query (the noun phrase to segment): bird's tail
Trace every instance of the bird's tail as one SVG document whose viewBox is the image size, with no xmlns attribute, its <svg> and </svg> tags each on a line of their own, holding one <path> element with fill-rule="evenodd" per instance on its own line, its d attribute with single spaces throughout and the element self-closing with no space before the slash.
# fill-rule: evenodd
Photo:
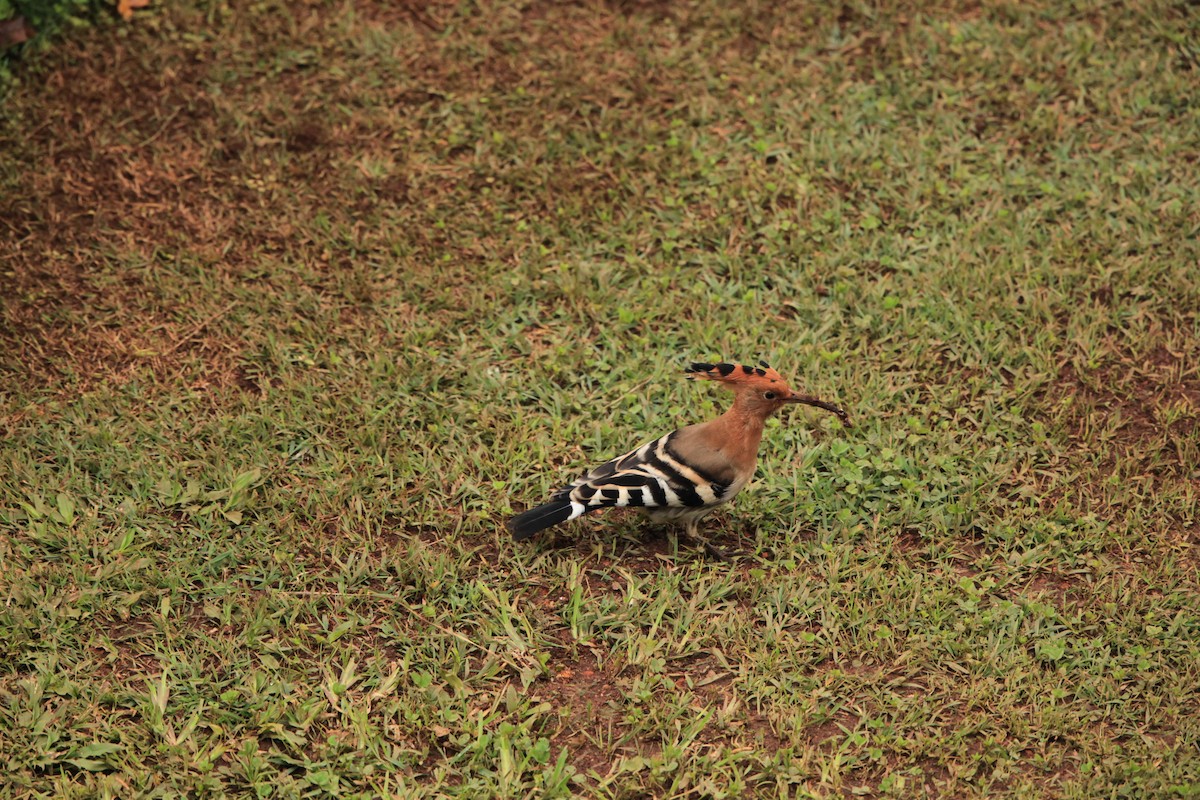
<svg viewBox="0 0 1200 800">
<path fill-rule="evenodd" d="M 574 504 L 568 499 L 558 499 L 531 509 L 510 519 L 507 523 L 507 527 L 512 533 L 515 540 L 519 541 L 529 538 L 537 532 L 548 527 L 570 520 L 582 513 L 582 509 L 578 504 Z"/>
</svg>

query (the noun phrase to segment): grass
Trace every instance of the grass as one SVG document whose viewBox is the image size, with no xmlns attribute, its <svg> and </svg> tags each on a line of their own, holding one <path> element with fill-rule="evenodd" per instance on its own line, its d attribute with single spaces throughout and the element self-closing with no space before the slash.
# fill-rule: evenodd
<svg viewBox="0 0 1200 800">
<path fill-rule="evenodd" d="M 1194 797 L 1200 794 L 1200 513 L 1200 272 L 1200 117 L 1195 14 L 1184 5 L 943 2 L 939 5 L 498 1 L 432 4 L 235 2 L 162 8 L 110 36 L 69 39 L 21 76 L 0 129 L 0 527 L 0 751 L 8 796 L 801 797 Z M 800 386 L 849 407 L 856 426 L 796 410 L 768 429 L 757 480 L 707 527 L 717 544 L 747 553 L 730 569 L 624 516 L 598 518 L 516 547 L 500 523 L 579 470 L 680 424 L 719 413 L 725 397 L 678 379 L 691 359 L 766 359 Z"/>
<path fill-rule="evenodd" d="M 60 35 L 69 32 L 77 32 L 88 26 L 100 26 L 102 31 L 105 23 L 119 16 L 120 0 L 0 0 L 0 104 L 4 104 L 14 82 L 15 62 L 20 59 L 34 59 L 51 47 Z M 36 84 L 26 91 L 36 92 L 38 88 Z M 132 8 L 124 11 L 132 16 Z"/>
</svg>

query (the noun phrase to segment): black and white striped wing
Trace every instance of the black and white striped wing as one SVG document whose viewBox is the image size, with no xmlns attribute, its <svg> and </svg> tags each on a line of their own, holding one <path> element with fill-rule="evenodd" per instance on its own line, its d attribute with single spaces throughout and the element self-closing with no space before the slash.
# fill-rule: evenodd
<svg viewBox="0 0 1200 800">
<path fill-rule="evenodd" d="M 733 482 L 733 473 L 714 474 L 691 465 L 674 450 L 670 441 L 677 435 L 673 433 L 642 446 L 595 468 L 559 492 L 556 497 L 571 501 L 573 517 L 601 508 L 618 506 L 641 507 L 649 509 L 702 508 L 724 502 Z"/>
</svg>

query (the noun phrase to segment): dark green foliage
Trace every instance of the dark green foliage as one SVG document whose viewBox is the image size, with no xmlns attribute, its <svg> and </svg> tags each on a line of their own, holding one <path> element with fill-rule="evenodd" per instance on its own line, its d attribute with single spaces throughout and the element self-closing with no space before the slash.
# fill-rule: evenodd
<svg viewBox="0 0 1200 800">
<path fill-rule="evenodd" d="M 61 34 L 99 21 L 112 19 L 114 14 L 114 0 L 0 0 L 0 22 L 22 16 L 35 33 L 35 37 L 24 43 L 0 50 L 0 99 L 4 98 L 11 86 L 14 62 L 46 49 Z"/>
</svg>

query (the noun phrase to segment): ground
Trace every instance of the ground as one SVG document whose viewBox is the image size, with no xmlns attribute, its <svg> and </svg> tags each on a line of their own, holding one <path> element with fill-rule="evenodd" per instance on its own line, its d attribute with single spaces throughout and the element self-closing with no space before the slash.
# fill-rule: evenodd
<svg viewBox="0 0 1200 800">
<path fill-rule="evenodd" d="M 0 665 L 0 749 L 10 797 L 204 795 L 727 797 L 1193 797 L 1200 794 L 1200 439 L 1200 105 L 1199 17 L 1187 4 L 612 2 L 281 3 L 267 0 L 140 10 L 132 23 L 79 32 L 19 71 L 0 126 Z M 628 515 L 598 516 L 514 545 L 501 524 L 585 467 L 723 407 L 721 390 L 680 380 L 687 360 L 758 359 L 851 412 L 854 426 L 799 408 L 768 427 L 757 479 L 704 530 L 741 557 L 726 566 Z"/>
</svg>

